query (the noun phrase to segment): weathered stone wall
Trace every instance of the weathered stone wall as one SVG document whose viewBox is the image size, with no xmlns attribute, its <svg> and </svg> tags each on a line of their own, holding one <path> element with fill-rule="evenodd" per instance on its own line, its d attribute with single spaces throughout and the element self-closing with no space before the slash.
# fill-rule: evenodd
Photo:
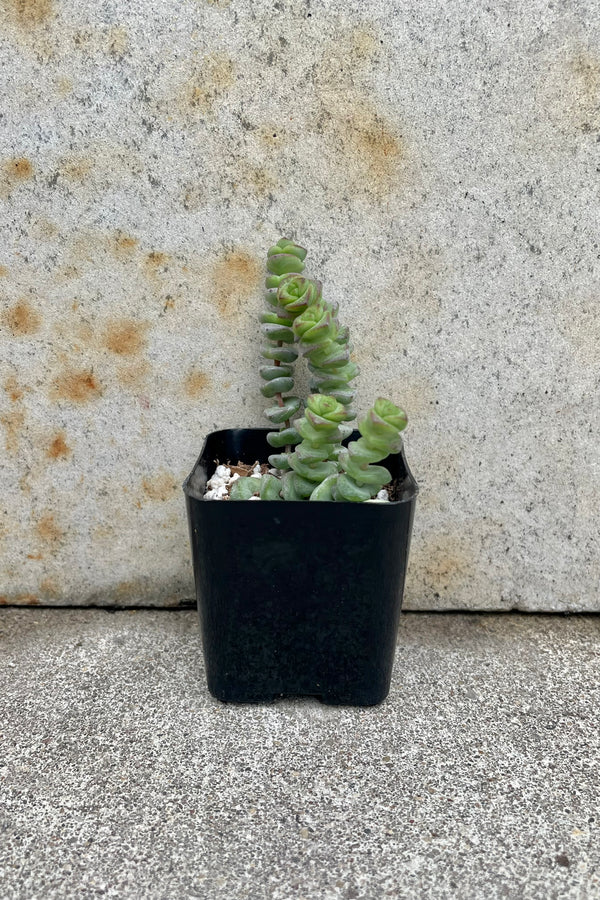
<svg viewBox="0 0 600 900">
<path fill-rule="evenodd" d="M 447 2 L 367 3 L 174 0 L 94 3 L 83 0 L 1 0 L 0 321 L 2 340 L 0 417 L 4 445 L 0 513 L 0 591 L 3 603 L 101 603 L 174 605 L 193 594 L 181 484 L 210 429 L 263 423 L 257 373 L 263 256 L 268 245 L 285 233 L 310 248 L 308 272 L 324 279 L 328 297 L 341 301 L 362 370 L 359 399 L 363 408 L 381 392 L 404 405 L 408 413 L 407 456 L 421 487 L 406 600 L 410 608 L 598 609 L 600 497 L 599 425 L 598 198 L 600 119 L 600 11 L 596 2 Z"/>
</svg>

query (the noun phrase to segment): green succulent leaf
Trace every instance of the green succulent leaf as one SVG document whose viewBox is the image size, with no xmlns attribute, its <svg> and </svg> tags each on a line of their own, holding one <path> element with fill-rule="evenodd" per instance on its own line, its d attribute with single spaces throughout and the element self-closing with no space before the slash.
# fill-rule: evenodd
<svg viewBox="0 0 600 900">
<path fill-rule="evenodd" d="M 232 483 L 229 493 L 230 500 L 247 500 L 259 490 L 259 480 L 248 476 L 242 476 Z"/>
<path fill-rule="evenodd" d="M 281 486 L 281 480 L 270 474 L 264 474 L 260 480 L 260 496 L 261 500 L 280 500 L 283 498 L 280 496 Z"/>
</svg>

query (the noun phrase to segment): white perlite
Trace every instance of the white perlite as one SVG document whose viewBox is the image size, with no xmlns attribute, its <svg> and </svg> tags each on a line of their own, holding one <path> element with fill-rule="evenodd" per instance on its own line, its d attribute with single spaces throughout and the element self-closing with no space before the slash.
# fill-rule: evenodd
<svg viewBox="0 0 600 900">
<path fill-rule="evenodd" d="M 221 500 L 227 498 L 229 485 L 236 481 L 240 477 L 238 473 L 232 474 L 229 467 L 222 465 L 218 465 L 215 472 L 207 482 L 207 489 L 204 495 L 204 500 Z"/>
</svg>

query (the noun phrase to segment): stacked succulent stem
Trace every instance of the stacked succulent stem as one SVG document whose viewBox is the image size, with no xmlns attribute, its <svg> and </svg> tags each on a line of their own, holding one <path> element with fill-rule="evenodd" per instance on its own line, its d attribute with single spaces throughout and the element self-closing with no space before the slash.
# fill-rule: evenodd
<svg viewBox="0 0 600 900">
<path fill-rule="evenodd" d="M 382 487 L 391 480 L 390 472 L 385 467 L 372 464 L 384 459 L 390 454 L 399 452 L 402 446 L 402 439 L 399 433 L 406 427 L 407 421 L 406 414 L 389 400 L 380 397 L 357 426 L 362 437 L 340 450 L 339 461 L 342 472 L 337 478 L 333 492 L 335 499 L 357 502 L 365 501 L 376 495 Z"/>
<path fill-rule="evenodd" d="M 321 285 L 302 276 L 306 250 L 288 239 L 282 239 L 268 250 L 267 260 L 266 299 L 271 309 L 261 316 L 262 329 L 268 343 L 261 350 L 261 355 L 271 363 L 260 368 L 261 377 L 267 382 L 260 390 L 266 398 L 275 398 L 277 405 L 267 408 L 265 414 L 271 423 L 282 427 L 266 435 L 268 442 L 273 448 L 285 448 L 283 453 L 275 454 L 269 457 L 270 464 L 281 470 L 289 470 L 288 457 L 292 446 L 301 441 L 301 436 L 291 423 L 291 419 L 300 411 L 303 402 L 295 395 L 282 396 L 294 388 L 294 364 L 299 352 L 292 345 L 296 339 L 292 328 L 295 318 L 320 297 Z"/>
<path fill-rule="evenodd" d="M 260 499 L 365 501 L 375 496 L 392 477 L 385 467 L 373 465 L 401 449 L 400 433 L 406 425 L 406 415 L 390 401 L 380 398 L 359 423 L 360 439 L 344 447 L 341 442 L 351 434 L 356 413 L 353 407 L 355 391 L 349 384 L 360 372 L 350 358 L 349 328 L 340 326 L 337 316 L 337 305 L 323 299 L 320 282 L 310 280 L 302 275 L 307 250 L 284 237 L 267 252 L 266 300 L 269 308 L 260 318 L 266 341 L 260 352 L 267 363 L 259 369 L 265 383 L 260 390 L 264 397 L 275 400 L 276 404 L 265 409 L 265 415 L 277 429 L 266 434 L 269 446 L 283 451 L 269 456 L 269 463 L 283 474 L 281 479 L 263 475 Z M 311 392 L 302 418 L 292 421 L 302 410 L 302 399 L 290 393 L 294 385 L 294 366 L 299 352 L 295 342 L 308 362 Z M 246 499 L 258 493 L 250 478 L 239 478 L 231 492 L 231 499 Z"/>
<path fill-rule="evenodd" d="M 346 415 L 345 407 L 332 396 L 316 394 L 308 397 L 304 416 L 296 425 L 303 440 L 289 457 L 290 470 L 283 477 L 282 495 L 285 500 L 300 500 L 309 498 L 321 483 L 338 472 L 337 455 L 336 447 L 344 437 L 340 427 Z"/>
<path fill-rule="evenodd" d="M 308 361 L 308 367 L 313 377 L 310 386 L 311 390 L 335 397 L 345 408 L 345 421 L 351 421 L 357 416 L 352 406 L 356 392 L 348 385 L 359 373 L 359 367 L 350 360 L 349 331 L 347 327 L 340 327 L 337 317 L 337 307 L 321 299 L 310 307 L 294 321 L 293 331 L 298 339 L 304 356 Z"/>
</svg>

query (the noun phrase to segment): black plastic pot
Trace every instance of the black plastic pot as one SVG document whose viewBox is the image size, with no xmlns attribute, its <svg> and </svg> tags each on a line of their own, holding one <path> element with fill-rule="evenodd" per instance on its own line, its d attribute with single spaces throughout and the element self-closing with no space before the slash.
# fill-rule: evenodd
<svg viewBox="0 0 600 900">
<path fill-rule="evenodd" d="M 207 480 L 219 463 L 265 461 L 272 450 L 266 442 L 267 429 L 226 429 L 209 434 L 198 461 L 184 484 L 208 686 L 214 697 L 229 702 L 268 701 L 285 696 L 311 695 L 329 704 L 372 705 L 383 701 L 389 690 L 417 490 L 403 454 L 391 455 L 384 463 L 400 484 L 400 499 L 389 503 L 202 501 Z"/>
</svg>

